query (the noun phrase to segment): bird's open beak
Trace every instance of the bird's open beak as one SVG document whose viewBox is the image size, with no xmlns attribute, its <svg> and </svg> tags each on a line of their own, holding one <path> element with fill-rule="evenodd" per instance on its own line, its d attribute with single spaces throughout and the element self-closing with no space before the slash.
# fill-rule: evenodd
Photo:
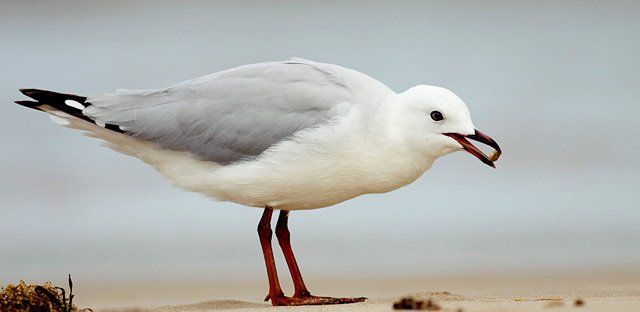
<svg viewBox="0 0 640 312">
<path fill-rule="evenodd" d="M 475 133 L 471 135 L 464 135 L 456 133 L 443 133 L 452 138 L 462 145 L 463 149 L 465 150 L 479 159 L 484 163 L 494 168 L 495 168 L 494 162 L 497 161 L 501 154 L 501 150 L 498 144 L 490 137 L 475 129 Z M 468 141 L 467 138 L 483 143 L 490 146 L 494 148 L 494 152 L 489 157 L 485 154 L 478 148 Z"/>
</svg>

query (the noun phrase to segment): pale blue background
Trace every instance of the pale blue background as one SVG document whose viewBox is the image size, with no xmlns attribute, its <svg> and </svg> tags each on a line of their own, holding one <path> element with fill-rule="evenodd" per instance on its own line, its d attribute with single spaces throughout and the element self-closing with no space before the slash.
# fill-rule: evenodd
<svg viewBox="0 0 640 312">
<path fill-rule="evenodd" d="M 238 65 L 297 56 L 358 69 L 382 81 L 398 92 L 420 83 L 440 85 L 456 91 L 468 104 L 477 127 L 496 138 L 505 152 L 495 171 L 463 152 L 440 159 L 428 173 L 412 185 L 388 194 L 365 196 L 331 208 L 292 214 L 293 239 L 304 273 L 319 276 L 394 274 L 424 275 L 447 272 L 560 270 L 637 266 L 640 261 L 640 59 L 640 6 L 638 2 L 474 1 L 305 2 L 297 3 L 154 1 L 0 1 L 0 6 L 0 213 L 0 284 L 21 279 L 62 280 L 69 271 L 82 280 L 109 279 L 264 276 L 263 265 L 255 228 L 261 211 L 226 203 L 218 203 L 173 188 L 144 163 L 101 147 L 98 142 L 56 125 L 43 114 L 14 105 L 18 87 L 36 87 L 86 95 L 121 88 L 155 88 Z"/>
</svg>

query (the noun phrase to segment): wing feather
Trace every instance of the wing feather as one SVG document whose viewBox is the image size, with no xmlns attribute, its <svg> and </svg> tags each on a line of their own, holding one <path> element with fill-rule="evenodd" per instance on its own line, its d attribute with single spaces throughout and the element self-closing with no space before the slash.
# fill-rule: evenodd
<svg viewBox="0 0 640 312">
<path fill-rule="evenodd" d="M 270 147 L 293 136 L 296 132 L 323 124 L 345 113 L 344 105 L 351 105 L 355 102 L 354 91 L 345 80 L 323 64 L 297 59 L 285 62 L 276 62 L 247 65 L 190 80 L 162 90 L 119 90 L 113 94 L 103 94 L 89 97 L 87 101 L 91 103 L 82 113 L 101 122 L 117 125 L 132 136 L 157 143 L 162 148 L 189 152 L 200 159 L 212 161 L 225 165 L 258 156 Z"/>
</svg>

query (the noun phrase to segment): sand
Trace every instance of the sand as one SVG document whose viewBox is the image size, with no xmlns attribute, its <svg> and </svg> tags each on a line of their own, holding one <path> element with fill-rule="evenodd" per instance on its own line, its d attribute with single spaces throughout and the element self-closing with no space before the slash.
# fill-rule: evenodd
<svg viewBox="0 0 640 312">
<path fill-rule="evenodd" d="M 528 297 L 507 297 L 503 298 L 493 297 L 466 297 L 445 293 L 420 293 L 412 294 L 414 298 L 434 300 L 440 307 L 440 311 L 550 311 L 589 311 L 640 311 L 640 298 L 636 296 L 586 295 L 581 297 L 582 306 L 577 305 L 574 296 Z M 225 300 L 215 300 L 189 305 L 160 307 L 152 310 L 156 312 L 201 311 L 264 311 L 273 310 L 300 311 L 391 311 L 395 299 L 388 298 L 386 299 L 373 299 L 368 302 L 348 305 L 334 306 L 304 307 L 272 307 L 268 305 L 239 301 Z"/>
<path fill-rule="evenodd" d="M 445 311 L 536 311 L 640 311 L 640 270 L 627 269 L 612 270 L 591 270 L 580 272 L 535 272 L 503 274 L 465 274 L 424 277 L 388 276 L 381 278 L 342 278 L 324 279 L 317 277 L 308 282 L 319 295 L 369 296 L 369 300 L 363 303 L 331 306 L 275 307 L 260 301 L 260 294 L 267 293 L 262 281 L 181 281 L 146 283 L 122 284 L 109 292 L 109 286 L 102 283 L 100 287 L 86 289 L 80 305 L 97 307 L 96 311 L 152 311 L 156 312 L 231 311 L 392 311 L 393 303 L 402 297 L 409 296 L 422 300 L 431 299 Z M 581 306 L 574 305 L 577 298 L 585 303 Z M 127 308 L 135 305 L 141 308 Z"/>
</svg>

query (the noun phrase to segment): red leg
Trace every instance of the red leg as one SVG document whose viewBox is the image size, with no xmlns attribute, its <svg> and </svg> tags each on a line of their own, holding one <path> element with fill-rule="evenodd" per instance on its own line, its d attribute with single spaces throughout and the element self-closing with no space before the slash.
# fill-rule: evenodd
<svg viewBox="0 0 640 312">
<path fill-rule="evenodd" d="M 305 285 L 296 260 L 290 244 L 290 233 L 288 229 L 288 217 L 289 211 L 281 210 L 276 225 L 275 231 L 279 244 L 282 250 L 288 267 L 294 284 L 295 292 L 294 297 L 310 296 L 310 294 Z"/>
<path fill-rule="evenodd" d="M 362 302 L 367 299 L 363 297 L 355 298 L 343 298 L 321 297 L 311 295 L 305 285 L 290 244 L 290 233 L 288 229 L 288 217 L 289 211 L 281 210 L 277 223 L 275 232 L 282 250 L 294 284 L 295 292 L 294 296 L 290 298 L 284 296 L 275 298 L 271 297 L 273 305 L 315 305 L 344 304 Z"/>
<path fill-rule="evenodd" d="M 258 225 L 258 232 L 263 253 L 265 261 L 269 284 L 269 293 L 265 299 L 266 302 L 270 298 L 275 305 L 273 298 L 283 297 L 284 296 L 279 283 L 271 242 L 272 234 L 270 223 L 273 211 L 271 207 L 267 206 L 264 210 L 263 214 Z"/>
</svg>

